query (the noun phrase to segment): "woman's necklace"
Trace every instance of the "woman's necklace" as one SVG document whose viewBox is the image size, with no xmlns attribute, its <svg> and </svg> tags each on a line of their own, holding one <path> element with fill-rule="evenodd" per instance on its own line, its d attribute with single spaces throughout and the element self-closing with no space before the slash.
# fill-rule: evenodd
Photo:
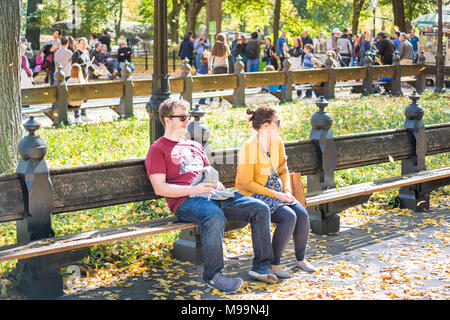
<svg viewBox="0 0 450 320">
<path fill-rule="evenodd" d="M 258 143 L 264 155 L 268 156 L 270 159 L 270 155 L 268 151 L 265 151 L 265 150 L 262 145 L 259 135 L 259 132 L 257 135 Z M 269 142 L 268 150 L 270 150 L 270 144 Z"/>
</svg>

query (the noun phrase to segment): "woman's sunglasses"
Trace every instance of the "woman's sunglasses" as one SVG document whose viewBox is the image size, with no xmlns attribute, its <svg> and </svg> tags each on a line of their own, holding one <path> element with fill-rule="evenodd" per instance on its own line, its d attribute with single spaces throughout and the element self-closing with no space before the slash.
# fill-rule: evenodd
<svg viewBox="0 0 450 320">
<path fill-rule="evenodd" d="M 272 121 L 271 123 L 276 125 L 278 127 L 282 126 L 281 125 L 281 120 L 279 119 L 275 120 L 277 121 Z"/>
<path fill-rule="evenodd" d="M 187 114 L 185 115 L 169 115 L 166 117 L 173 118 L 180 118 L 180 121 L 183 122 L 187 120 L 190 120 L 191 119 L 191 115 Z"/>
</svg>

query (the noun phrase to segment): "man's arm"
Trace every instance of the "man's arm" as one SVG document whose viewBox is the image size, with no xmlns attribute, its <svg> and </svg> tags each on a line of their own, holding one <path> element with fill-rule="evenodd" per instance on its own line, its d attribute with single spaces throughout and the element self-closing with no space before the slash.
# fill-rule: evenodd
<svg viewBox="0 0 450 320">
<path fill-rule="evenodd" d="M 170 184 L 166 182 L 166 174 L 154 174 L 149 176 L 150 181 L 152 185 L 156 195 L 172 198 L 184 197 L 194 193 L 200 194 L 205 193 L 210 193 L 214 189 L 215 185 L 210 183 L 201 183 L 197 185 L 193 186 L 182 186 L 174 184 Z"/>
</svg>

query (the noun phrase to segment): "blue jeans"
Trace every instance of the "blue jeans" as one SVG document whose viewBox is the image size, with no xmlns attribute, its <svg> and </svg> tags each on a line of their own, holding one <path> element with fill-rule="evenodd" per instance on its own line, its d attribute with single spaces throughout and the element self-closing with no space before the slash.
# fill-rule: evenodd
<svg viewBox="0 0 450 320">
<path fill-rule="evenodd" d="M 113 67 L 113 71 L 117 71 L 118 69 L 118 60 L 115 58 L 112 59 L 114 60 L 106 61 L 105 62 L 105 66 L 111 66 Z"/>
<path fill-rule="evenodd" d="M 200 69 L 200 62 L 201 54 L 196 54 L 195 59 L 195 67 L 197 71 Z"/>
<path fill-rule="evenodd" d="M 259 70 L 260 62 L 259 58 L 254 58 L 256 59 L 248 59 L 248 72 L 258 72 Z"/>
<path fill-rule="evenodd" d="M 128 66 L 132 72 L 135 70 L 135 67 L 133 63 L 131 62 L 130 61 Z M 120 62 L 119 64 L 119 68 L 122 70 L 125 66 L 125 63 L 124 62 Z"/>
<path fill-rule="evenodd" d="M 55 70 L 54 70 L 50 72 L 50 85 L 54 85 L 55 83 L 54 74 L 55 76 Z"/>
<path fill-rule="evenodd" d="M 223 242 L 224 230 L 227 220 L 232 221 L 249 222 L 251 226 L 251 230 L 254 254 L 253 265 L 253 270 L 265 269 L 270 268 L 273 258 L 273 251 L 270 236 L 270 211 L 268 206 L 264 202 L 236 193 L 234 197 L 224 200 L 210 200 L 203 198 L 189 198 L 183 201 L 176 211 L 177 218 L 181 221 L 194 223 L 201 227 L 201 238 L 204 261 L 204 268 L 203 279 L 208 282 L 216 273 L 221 271 L 224 267 L 223 252 Z"/>
</svg>

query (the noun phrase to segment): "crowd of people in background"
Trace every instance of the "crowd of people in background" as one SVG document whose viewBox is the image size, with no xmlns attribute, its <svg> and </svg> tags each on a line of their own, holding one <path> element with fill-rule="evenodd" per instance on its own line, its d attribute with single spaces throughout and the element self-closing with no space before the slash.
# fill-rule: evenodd
<svg viewBox="0 0 450 320">
<path fill-rule="evenodd" d="M 413 28 L 408 34 L 395 31 L 390 38 L 383 30 L 374 37 L 370 31 L 365 31 L 359 35 L 351 34 L 347 28 L 342 29 L 334 28 L 331 32 L 331 37 L 326 39 L 322 33 L 313 38 L 305 31 L 289 39 L 287 30 L 282 30 L 275 44 L 258 29 L 247 38 L 241 32 L 235 32 L 232 40 L 227 33 L 216 35 L 212 45 L 204 31 L 200 31 L 195 39 L 191 31 L 186 33 L 180 46 L 178 55 L 181 60 L 187 58 L 199 75 L 233 73 L 238 57 L 243 64 L 245 72 L 272 71 L 282 70 L 286 66 L 282 63 L 289 56 L 289 70 L 311 69 L 317 67 L 325 67 L 325 58 L 330 57 L 334 67 L 344 67 L 363 66 L 368 56 L 374 64 L 387 65 L 392 64 L 394 53 L 398 52 L 400 64 L 409 64 L 417 62 L 419 49 L 419 39 Z M 25 88 L 33 85 L 35 76 L 41 72 L 46 72 L 45 83 L 55 84 L 56 66 L 60 65 L 68 81 L 74 65 L 80 69 L 84 82 L 102 76 L 107 79 L 115 79 L 124 67 L 126 60 L 131 71 L 135 70 L 132 60 L 132 49 L 126 40 L 121 41 L 116 57 L 111 54 L 111 41 L 107 31 L 103 31 L 100 36 L 92 34 L 89 40 L 83 37 L 76 39 L 69 35 L 63 35 L 60 29 L 55 29 L 52 40 L 46 43 L 35 55 L 25 37 L 21 37 L 20 45 L 21 53 L 21 87 Z M 311 92 L 307 90 L 305 98 L 311 97 Z M 199 103 L 205 103 L 204 98 Z M 279 86 L 277 90 L 283 90 Z"/>
<path fill-rule="evenodd" d="M 25 37 L 21 37 L 21 47 L 25 52 L 21 55 L 27 59 L 22 62 L 23 69 L 26 71 L 29 79 L 23 80 L 30 86 L 34 81 L 34 77 L 41 72 L 46 72 L 46 77 L 44 82 L 53 85 L 55 81 L 54 76 L 58 65 L 63 66 L 62 71 L 68 80 L 71 70 L 71 66 L 76 63 L 80 65 L 85 80 L 98 78 L 101 75 L 108 79 L 113 79 L 119 76 L 121 68 L 122 70 L 126 60 L 129 64 L 129 68 L 133 71 L 135 68 L 132 62 L 132 51 L 125 40 L 120 42 L 120 47 L 117 53 L 117 57 L 113 57 L 111 53 L 111 41 L 107 31 L 102 31 L 100 38 L 96 34 L 92 34 L 89 40 L 83 36 L 75 40 L 71 35 L 63 36 L 60 29 L 55 29 L 52 40 L 43 45 L 35 56 L 31 47 L 31 43 L 27 41 Z M 30 74 L 27 69 L 33 70 Z"/>
<path fill-rule="evenodd" d="M 419 39 L 415 34 L 415 30 L 411 29 L 410 34 L 396 32 L 389 38 L 384 31 L 380 31 L 375 38 L 370 31 L 365 31 L 359 35 L 353 34 L 345 27 L 342 31 L 338 28 L 334 28 L 331 33 L 331 37 L 326 40 L 321 32 L 317 38 L 311 38 L 307 31 L 303 31 L 301 35 L 294 35 L 293 41 L 288 40 L 288 31 L 283 29 L 275 44 L 270 38 L 265 38 L 260 29 L 252 33 L 248 39 L 242 33 L 234 32 L 234 39 L 229 39 L 227 33 L 218 34 L 212 46 L 204 31 L 200 31 L 196 40 L 193 36 L 193 32 L 189 32 L 185 35 L 179 49 L 179 58 L 183 59 L 187 58 L 198 74 L 216 74 L 233 73 L 238 56 L 243 64 L 245 72 L 272 71 L 282 70 L 284 66 L 283 62 L 289 55 L 289 70 L 311 69 L 317 67 L 325 67 L 325 60 L 329 57 L 334 67 L 346 67 L 363 66 L 367 61 L 368 56 L 374 65 L 389 65 L 393 63 L 393 56 L 397 50 L 400 64 L 411 64 L 417 62 L 419 49 Z M 311 98 L 311 91 L 307 90 L 305 98 Z M 204 98 L 199 103 L 204 104 Z"/>
<path fill-rule="evenodd" d="M 101 76 L 111 80 L 117 78 L 124 67 L 126 61 L 128 61 L 128 66 L 133 72 L 135 68 L 132 62 L 131 49 L 127 44 L 127 41 L 121 41 L 117 54 L 117 58 L 112 56 L 111 51 L 111 41 L 107 31 L 102 31 L 100 38 L 96 34 L 92 34 L 89 40 L 83 36 L 75 40 L 71 35 L 64 36 L 60 29 L 55 29 L 53 35 L 53 39 L 48 42 L 34 55 L 31 45 L 25 37 L 21 37 L 20 45 L 21 53 L 21 88 L 31 87 L 35 83 L 34 79 L 39 73 L 44 72 L 46 76 L 44 82 L 54 86 L 55 82 L 55 73 L 58 71 L 56 66 L 62 66 L 61 70 L 65 76 L 66 83 L 84 83 L 91 79 L 97 79 Z M 69 105 L 76 107 L 75 118 L 76 123 L 81 121 L 78 112 L 81 102 L 74 102 Z M 81 116 L 86 116 L 86 111 L 82 109 Z M 25 108 L 29 106 L 22 106 Z"/>
<path fill-rule="evenodd" d="M 275 70 L 282 70 L 283 62 L 289 53 L 290 70 L 298 70 L 303 68 L 303 62 L 305 58 L 305 46 L 309 44 L 312 48 L 310 53 L 323 64 L 326 57 L 330 55 L 336 67 L 345 67 L 362 66 L 368 53 L 376 57 L 372 63 L 377 64 L 392 64 L 392 57 L 397 50 L 402 64 L 417 62 L 419 47 L 419 39 L 415 34 L 415 30 L 411 30 L 409 34 L 397 32 L 393 33 L 392 37 L 388 38 L 385 32 L 379 32 L 375 38 L 370 31 L 365 31 L 359 35 L 352 35 L 346 27 L 342 31 L 338 28 L 334 28 L 331 33 L 331 37 L 326 40 L 321 32 L 318 38 L 311 38 L 307 31 L 303 31 L 301 35 L 294 35 L 292 43 L 288 38 L 287 31 L 283 29 L 275 44 L 270 38 L 265 38 L 260 29 L 252 33 L 248 39 L 242 34 L 238 32 L 234 33 L 234 39 L 228 39 L 228 34 L 224 33 L 216 37 L 215 42 L 224 43 L 230 50 L 227 68 L 227 73 L 232 72 L 238 56 L 240 56 L 246 72 L 253 72 L 262 71 L 261 64 L 272 65 Z M 189 32 L 185 35 L 179 49 L 179 58 L 183 59 L 188 58 L 189 62 L 198 72 L 201 67 L 200 60 L 204 51 L 211 52 L 213 46 L 205 35 L 205 31 L 200 31 L 196 40 L 193 36 L 193 32 Z M 214 73 L 214 65 L 210 63 L 208 73 Z M 224 42 L 216 38 L 220 36 Z"/>
</svg>

